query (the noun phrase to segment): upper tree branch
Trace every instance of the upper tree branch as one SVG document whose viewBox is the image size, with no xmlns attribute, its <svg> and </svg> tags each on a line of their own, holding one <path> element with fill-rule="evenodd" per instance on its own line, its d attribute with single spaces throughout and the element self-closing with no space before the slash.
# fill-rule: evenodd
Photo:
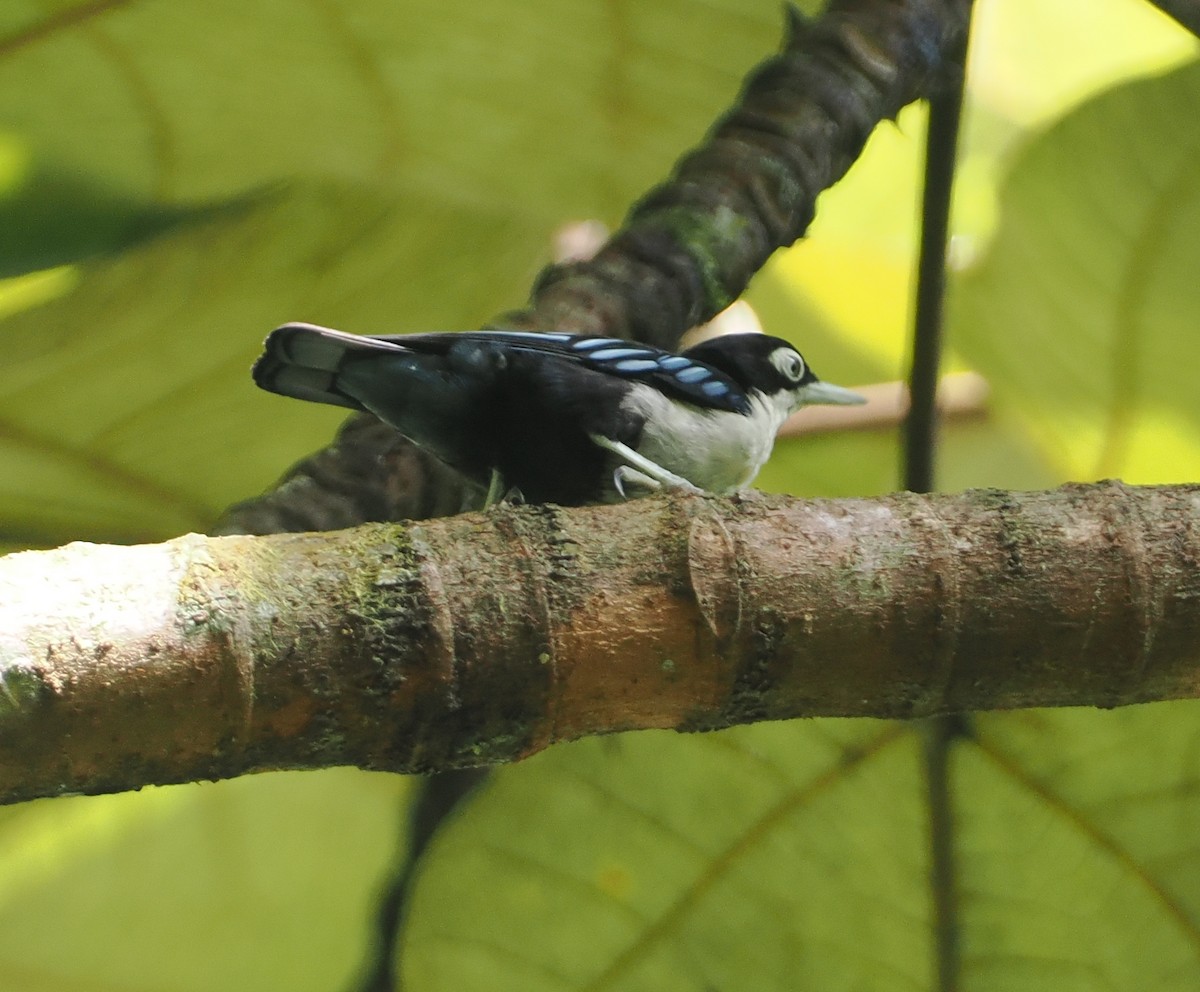
<svg viewBox="0 0 1200 992">
<path fill-rule="evenodd" d="M 929 90 L 948 53 L 954 53 L 968 23 L 970 0 L 835 0 L 820 19 L 808 23 L 792 8 L 783 50 L 751 71 L 734 106 L 716 123 L 703 144 L 680 159 L 670 178 L 635 205 L 622 227 L 593 259 L 551 267 L 538 280 L 529 309 L 505 316 L 501 323 L 531 328 L 553 328 L 631 338 L 672 349 L 684 331 L 711 318 L 738 297 L 772 253 L 802 237 L 812 220 L 818 193 L 840 179 L 860 153 L 874 126 Z"/>
<path fill-rule="evenodd" d="M 821 18 L 808 23 L 793 11 L 782 51 L 752 70 L 737 101 L 698 147 L 679 160 L 671 176 L 634 207 L 621 228 L 593 259 L 548 268 L 539 279 L 528 308 L 499 318 L 499 325 L 628 337 L 672 349 L 684 331 L 708 319 L 737 297 L 775 249 L 792 243 L 807 231 L 818 194 L 843 176 L 876 124 L 930 91 L 967 27 L 970 0 L 834 0 Z M 332 445 L 298 464 L 275 491 L 232 508 L 217 529 L 223 533 L 263 533 L 348 526 L 368 520 L 415 519 L 457 510 L 476 498 L 459 479 L 370 417 L 351 418 Z"/>
<path fill-rule="evenodd" d="M 511 760 L 560 740 L 630 728 L 706 729 L 753 721 L 812 715 L 920 716 L 944 712 L 1038 705 L 1112 705 L 1200 694 L 1200 487 L 1132 488 L 1109 484 L 1038 493 L 973 492 L 958 496 L 896 495 L 885 499 L 805 502 L 755 495 L 723 499 L 681 496 L 599 508 L 508 507 L 426 524 L 375 526 L 335 534 L 213 539 L 190 536 L 161 546 L 114 548 L 79 545 L 0 558 L 0 798 L 9 801 L 65 791 L 100 792 L 272 768 L 344 764 L 409 772 Z"/>
</svg>

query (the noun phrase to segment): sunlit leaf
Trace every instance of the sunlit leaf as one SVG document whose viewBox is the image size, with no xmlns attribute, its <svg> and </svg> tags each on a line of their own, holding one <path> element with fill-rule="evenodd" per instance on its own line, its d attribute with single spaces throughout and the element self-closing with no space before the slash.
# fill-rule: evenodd
<svg viewBox="0 0 1200 992">
<path fill-rule="evenodd" d="M 1118 475 L 1132 482 L 1190 481 L 1200 476 L 1200 394 L 1194 387 L 1194 370 L 1200 363 L 1200 287 L 1195 263 L 1200 246 L 1200 123 L 1194 110 L 1200 100 L 1200 62 L 1161 77 L 1119 87 L 1078 109 L 1029 146 L 1014 168 L 1002 194 L 1003 220 L 991 250 L 980 268 L 962 282 L 954 300 L 953 335 L 961 350 L 992 384 L 997 403 L 1024 423 L 1067 477 L 1079 480 Z"/>
</svg>

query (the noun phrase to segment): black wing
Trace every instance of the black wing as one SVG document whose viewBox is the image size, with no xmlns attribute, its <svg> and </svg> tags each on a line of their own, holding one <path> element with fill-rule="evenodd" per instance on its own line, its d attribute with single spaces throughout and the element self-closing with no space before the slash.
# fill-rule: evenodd
<svg viewBox="0 0 1200 992">
<path fill-rule="evenodd" d="M 497 330 L 403 335 L 381 335 L 377 340 L 423 352 L 445 354 L 454 344 L 469 341 L 505 350 L 552 355 L 607 374 L 652 385 L 673 397 L 704 408 L 742 413 L 749 412 L 747 395 L 730 377 L 707 364 L 642 344 L 614 338 L 573 335 L 556 332 L 533 332 Z"/>
</svg>

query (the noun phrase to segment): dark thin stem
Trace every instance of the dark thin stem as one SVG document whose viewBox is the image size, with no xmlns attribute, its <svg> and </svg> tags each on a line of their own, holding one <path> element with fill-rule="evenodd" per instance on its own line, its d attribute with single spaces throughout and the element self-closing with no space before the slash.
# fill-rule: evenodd
<svg viewBox="0 0 1200 992">
<path fill-rule="evenodd" d="M 921 234 L 913 334 L 913 355 L 909 383 L 911 401 L 904 432 L 904 487 L 910 491 L 926 493 L 933 491 L 937 425 L 936 394 L 941 359 L 950 211 L 964 88 L 964 74 L 961 70 L 930 98 Z M 933 916 L 935 989 L 939 992 L 957 992 L 961 970 L 957 871 L 950 763 L 952 743 L 969 731 L 965 721 L 954 716 L 931 719 L 924 724 L 925 743 L 923 755 L 929 813 L 929 871 Z M 962 35 L 957 66 L 965 66 L 967 35 Z"/>
<path fill-rule="evenodd" d="M 934 455 L 936 444 L 936 389 L 940 366 L 944 315 L 945 271 L 952 189 L 963 94 L 963 82 L 961 74 L 957 81 L 930 97 L 920 251 L 918 265 L 912 365 L 909 382 L 911 405 L 905 424 L 904 487 L 913 492 L 930 493 L 934 486 Z"/>
<path fill-rule="evenodd" d="M 969 733 L 968 723 L 963 717 L 947 716 L 926 721 L 923 752 L 929 813 L 930 875 L 933 915 L 935 981 L 933 987 L 938 992 L 958 992 L 961 969 L 961 951 L 959 937 L 958 883 L 954 844 L 955 823 L 953 814 L 950 763 L 952 744 Z"/>
<path fill-rule="evenodd" d="M 444 772 L 429 776 L 418 784 L 417 796 L 405 802 L 409 813 L 409 828 L 401 838 L 396 869 L 390 873 L 387 886 L 381 895 L 375 916 L 376 936 L 369 954 L 365 974 L 353 987 L 356 992 L 399 992 L 403 987 L 402 977 L 396 969 L 398 947 L 403 934 L 403 925 L 419 870 L 422 857 L 437 832 L 489 775 L 490 769 L 480 768 Z"/>
</svg>

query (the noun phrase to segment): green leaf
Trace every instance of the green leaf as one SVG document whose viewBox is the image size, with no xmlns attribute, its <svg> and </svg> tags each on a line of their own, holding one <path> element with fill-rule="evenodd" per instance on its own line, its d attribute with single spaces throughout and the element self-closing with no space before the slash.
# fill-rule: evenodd
<svg viewBox="0 0 1200 992">
<path fill-rule="evenodd" d="M 1122 989 L 1191 990 L 1200 982 L 1200 867 L 1195 841 L 1200 825 L 1200 767 L 1196 763 L 1195 702 L 1125 708 L 1101 714 L 1086 710 L 1036 711 L 979 719 L 977 741 L 962 745 L 954 764 L 961 873 L 961 901 L 965 986 L 981 991 L 1061 990 Z"/>
<path fill-rule="evenodd" d="M 777 0 L 706 2 L 701 17 L 692 3 L 674 0 L 617 8 L 585 3 L 536 2 L 499 6 L 456 0 L 402 4 L 364 0 L 298 5 L 288 0 L 218 0 L 197 6 L 136 0 L 119 4 L 64 0 L 53 12 L 16 2 L 0 8 L 0 120 L 27 145 L 38 170 L 86 177 L 89 184 L 115 191 L 132 205 L 216 203 L 285 178 L 316 176 L 490 210 L 517 203 L 526 216 L 552 225 L 578 214 L 616 220 L 632 198 L 659 179 L 735 92 L 742 73 L 776 44 L 783 23 Z"/>
<path fill-rule="evenodd" d="M 437 840 L 420 880 L 402 958 L 408 987 L 425 991 L 474 988 L 528 992 L 608 989 L 757 990 L 925 987 L 929 902 L 920 884 L 925 841 L 916 735 L 900 727 L 862 721 L 801 721 L 691 737 L 651 732 L 561 746 L 501 775 Z"/>
<path fill-rule="evenodd" d="M 858 721 L 804 721 L 748 727 L 696 738 L 648 733 L 563 746 L 501 773 L 469 810 L 438 837 L 421 878 L 401 959 L 410 987 L 424 992 L 483 987 L 495 990 L 746 990 L 926 988 L 933 955 L 925 794 L 918 729 Z M 1193 988 L 1200 979 L 1200 861 L 1193 842 L 1200 824 L 1194 704 L 1178 702 L 1113 711 L 1065 710 L 982 716 L 971 735 L 951 743 L 952 846 L 959 876 L 955 926 L 963 943 L 963 986 L 979 990 Z"/>
<path fill-rule="evenodd" d="M 203 206 L 180 207 L 135 201 L 119 191 L 100 186 L 81 173 L 55 169 L 47 164 L 21 161 L 5 183 L 0 177 L 0 230 L 7 235 L 0 240 L 0 279 L 72 263 L 91 256 L 129 247 L 179 223 L 199 219 L 220 208 Z M 7 145 L 17 157 L 24 158 L 14 141 Z M 5 136 L 0 132 L 0 159 L 5 155 Z"/>
<path fill-rule="evenodd" d="M 528 254 L 519 247 L 531 239 L 530 230 L 509 216 L 326 185 L 295 185 L 179 228 L 110 259 L 88 263 L 75 289 L 54 302 L 11 318 L 2 327 L 6 361 L 0 392 L 0 515 L 14 534 L 145 541 L 207 527 L 225 505 L 267 486 L 287 464 L 326 440 L 343 417 L 341 411 L 279 400 L 254 388 L 248 374 L 266 331 L 291 317 L 379 332 L 479 325 L 531 278 Z M 398 290 L 392 273 L 406 273 Z"/>
<path fill-rule="evenodd" d="M 397 849 L 396 818 L 407 783 L 398 777 L 341 769 L 303 775 L 269 774 L 216 784 L 150 789 L 136 795 L 45 800 L 0 811 L 0 986 L 12 990 L 71 989 L 155 989 L 161 992 L 200 992 L 215 989 L 297 992 L 347 988 L 360 969 L 369 942 L 374 886 Z"/>
<path fill-rule="evenodd" d="M 1080 107 L 1031 144 L 1016 164 L 1003 190 L 1001 227 L 983 264 L 961 282 L 953 301 L 953 335 L 961 350 L 992 384 L 997 406 L 1020 421 L 1066 477 L 1081 480 L 1117 475 L 1134 482 L 1192 481 L 1200 475 L 1200 393 L 1194 388 L 1194 369 L 1200 366 L 1200 281 L 1195 278 L 1200 226 L 1200 119 L 1194 111 L 1200 99 L 1200 63 L 1192 63 L 1167 75 L 1119 87 Z"/>
</svg>

